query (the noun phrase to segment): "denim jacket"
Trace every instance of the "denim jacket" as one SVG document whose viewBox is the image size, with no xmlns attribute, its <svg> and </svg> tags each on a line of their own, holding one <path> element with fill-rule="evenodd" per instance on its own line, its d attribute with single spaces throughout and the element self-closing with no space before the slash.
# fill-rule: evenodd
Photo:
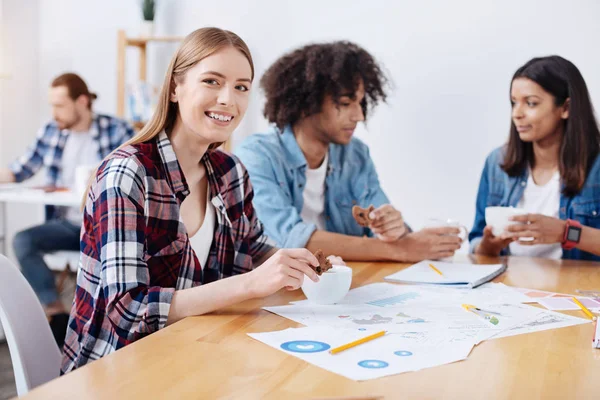
<svg viewBox="0 0 600 400">
<path fill-rule="evenodd" d="M 235 152 L 247 169 L 255 192 L 253 203 L 258 215 L 264 226 L 266 234 L 281 247 L 288 248 L 304 247 L 316 229 L 315 224 L 303 222 L 301 215 L 303 204 L 303 192 L 306 181 L 307 162 L 289 125 L 282 131 L 274 129 L 265 134 L 256 134 L 249 137 L 237 148 Z M 353 218 L 351 210 L 354 205 L 366 207 L 372 204 L 377 207 L 390 202 L 380 186 L 379 180 L 367 146 L 356 137 L 347 145 L 330 144 L 327 172 L 325 183 L 325 203 L 324 212 L 327 231 L 356 236 L 368 235 L 373 236 L 371 231 L 358 225 Z"/>
<path fill-rule="evenodd" d="M 493 151 L 487 158 L 481 177 L 476 203 L 476 215 L 472 230 L 469 235 L 472 252 L 480 242 L 483 235 L 483 230 L 486 225 L 485 216 L 485 208 L 489 206 L 509 206 L 516 207 L 522 196 L 528 180 L 529 171 L 527 170 L 519 177 L 510 177 L 500 167 L 503 161 L 504 153 L 504 148 L 502 147 Z M 572 197 L 568 197 L 561 193 L 559 213 L 559 218 L 563 220 L 570 219 L 579 221 L 582 225 L 600 230 L 600 156 L 598 156 L 586 178 L 585 184 L 579 194 Z M 563 259 L 571 259 L 600 261 L 600 257 L 577 249 L 563 251 Z M 509 255 L 508 247 L 500 255 Z"/>
</svg>

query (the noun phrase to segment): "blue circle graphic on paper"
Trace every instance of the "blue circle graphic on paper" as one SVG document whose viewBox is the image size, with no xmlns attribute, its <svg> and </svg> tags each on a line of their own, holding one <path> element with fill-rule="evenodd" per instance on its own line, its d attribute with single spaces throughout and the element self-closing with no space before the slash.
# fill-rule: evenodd
<svg viewBox="0 0 600 400">
<path fill-rule="evenodd" d="M 364 368 L 373 369 L 385 368 L 389 366 L 387 362 L 379 360 L 363 360 L 358 363 L 358 365 Z"/>
<path fill-rule="evenodd" d="M 280 347 L 284 350 L 299 353 L 313 353 L 325 351 L 329 349 L 330 345 L 322 342 L 305 340 L 298 341 L 292 341 L 283 343 Z"/>
<path fill-rule="evenodd" d="M 412 352 L 408 351 L 397 351 L 393 353 L 398 356 L 412 356 L 413 354 Z"/>
</svg>

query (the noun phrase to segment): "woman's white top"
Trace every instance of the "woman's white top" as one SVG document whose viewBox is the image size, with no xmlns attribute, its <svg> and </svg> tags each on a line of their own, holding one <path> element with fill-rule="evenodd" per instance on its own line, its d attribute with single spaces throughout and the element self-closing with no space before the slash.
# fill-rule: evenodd
<svg viewBox="0 0 600 400">
<path fill-rule="evenodd" d="M 206 209 L 204 219 L 200 228 L 199 229 L 190 240 L 191 245 L 200 263 L 203 270 L 207 260 L 214 236 L 214 233 L 216 221 L 216 211 L 214 206 L 211 201 L 209 189 L 207 191 Z"/>
<path fill-rule="evenodd" d="M 533 180 L 532 174 L 530 173 L 523 195 L 519 202 L 517 207 L 525 210 L 529 213 L 535 213 L 557 218 L 559 217 L 560 199 L 560 176 L 558 170 L 547 183 L 541 186 L 536 184 Z M 523 245 L 515 241 L 509 245 L 511 255 L 517 256 L 538 257 L 553 259 L 562 259 L 562 248 L 560 243 L 529 245 L 531 246 Z"/>
</svg>

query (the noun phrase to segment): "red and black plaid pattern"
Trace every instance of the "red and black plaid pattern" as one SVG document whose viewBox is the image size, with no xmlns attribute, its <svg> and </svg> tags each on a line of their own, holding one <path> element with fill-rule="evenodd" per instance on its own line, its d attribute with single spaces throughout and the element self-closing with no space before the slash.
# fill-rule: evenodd
<svg viewBox="0 0 600 400">
<path fill-rule="evenodd" d="M 252 205 L 253 192 L 247 171 L 236 157 L 218 150 L 208 151 L 202 159 L 207 171 L 211 200 L 216 210 L 217 221 L 213 239 L 206 265 L 201 266 L 192 248 L 184 225 L 180 220 L 180 204 L 190 192 L 167 135 L 163 132 L 155 139 L 148 142 L 123 148 L 104 160 L 98 172 L 87 199 L 81 237 L 81 258 L 76 291 L 65 341 L 61 372 L 64 373 L 110 353 L 164 327 L 174 291 L 207 283 L 251 270 L 256 262 L 272 249 Z"/>
</svg>

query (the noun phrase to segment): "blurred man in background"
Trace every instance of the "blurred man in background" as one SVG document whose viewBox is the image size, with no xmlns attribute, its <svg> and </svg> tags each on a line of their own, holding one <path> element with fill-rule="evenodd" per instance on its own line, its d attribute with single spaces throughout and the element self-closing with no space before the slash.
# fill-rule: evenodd
<svg viewBox="0 0 600 400">
<path fill-rule="evenodd" d="M 22 182 L 32 177 L 43 167 L 47 169 L 46 184 L 49 188 L 73 187 L 76 167 L 95 165 L 121 144 L 133 136 L 134 131 L 126 122 L 111 116 L 94 113 L 92 107 L 96 95 L 90 92 L 84 80 L 74 73 L 65 73 L 53 79 L 49 92 L 49 101 L 52 108 L 53 119 L 39 130 L 35 143 L 19 158 L 7 168 L 0 168 L 0 183 Z M 58 296 L 54 276 L 43 259 L 44 254 L 62 250 L 79 251 L 79 238 L 81 226 L 81 210 L 77 207 L 46 207 L 46 221 L 42 224 L 17 233 L 13 243 L 14 251 L 24 275 L 33 288 L 45 310 L 57 342 L 62 346 L 68 320 L 68 315 Z"/>
</svg>

